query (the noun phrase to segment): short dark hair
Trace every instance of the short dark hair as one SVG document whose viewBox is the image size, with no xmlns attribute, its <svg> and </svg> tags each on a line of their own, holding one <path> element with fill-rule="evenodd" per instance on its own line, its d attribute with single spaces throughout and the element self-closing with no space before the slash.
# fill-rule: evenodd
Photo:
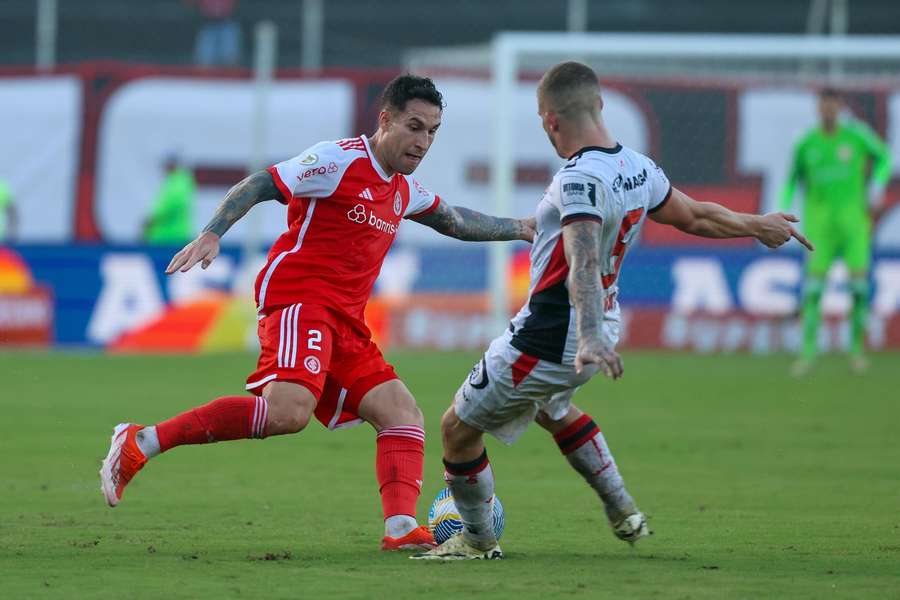
<svg viewBox="0 0 900 600">
<path fill-rule="evenodd" d="M 818 94 L 820 98 L 830 98 L 839 100 L 843 98 L 843 94 L 836 88 L 831 86 L 825 86 L 820 89 Z"/>
<path fill-rule="evenodd" d="M 445 106 L 442 95 L 437 89 L 433 81 L 427 77 L 418 76 L 407 73 L 396 77 L 387 84 L 382 94 L 381 109 L 390 108 L 400 111 L 405 110 L 407 102 L 414 99 L 419 99 L 438 107 L 443 110 Z"/>
<path fill-rule="evenodd" d="M 540 80 L 538 90 L 540 97 L 550 104 L 555 112 L 568 117 L 572 117 L 579 113 L 595 111 L 597 106 L 597 96 L 599 89 L 599 79 L 593 70 L 588 66 L 579 62 L 567 61 L 556 65 L 547 71 Z"/>
</svg>

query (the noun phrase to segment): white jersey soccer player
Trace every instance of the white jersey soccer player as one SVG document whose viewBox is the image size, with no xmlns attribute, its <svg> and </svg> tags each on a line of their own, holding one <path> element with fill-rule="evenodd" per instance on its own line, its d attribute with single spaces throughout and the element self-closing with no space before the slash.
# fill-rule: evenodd
<svg viewBox="0 0 900 600">
<path fill-rule="evenodd" d="M 537 231 L 531 251 L 531 282 L 528 298 L 504 334 L 493 341 L 483 358 L 457 392 L 455 399 L 456 414 L 461 419 L 509 444 L 515 441 L 533 420 L 539 409 L 557 421 L 567 414 L 571 397 L 598 369 L 590 367 L 577 374 L 574 365 L 578 343 L 575 308 L 570 298 L 568 283 L 569 267 L 564 253 L 562 232 L 564 225 L 581 220 L 593 220 L 601 224 L 601 272 L 605 298 L 601 327 L 604 340 L 612 348 L 619 340 L 621 316 L 617 295 L 617 278 L 626 251 L 638 235 L 646 216 L 662 207 L 671 195 L 672 188 L 666 175 L 647 157 L 621 145 L 612 148 L 588 147 L 579 150 L 556 174 L 536 208 Z"/>
<path fill-rule="evenodd" d="M 570 403 L 575 391 L 599 370 L 616 379 L 623 373 L 621 359 L 615 351 L 620 332 L 617 279 L 626 252 L 648 216 L 692 234 L 710 237 L 753 236 L 772 248 L 781 245 L 793 236 L 804 241 L 789 224 L 797 218 L 779 213 L 762 216 L 735 213 L 717 204 L 696 202 L 671 186 L 667 177 L 649 158 L 618 144 L 604 126 L 598 78 L 590 68 L 574 61 L 552 67 L 538 85 L 538 107 L 543 126 L 558 155 L 569 161 L 554 177 L 536 209 L 537 230 L 531 253 L 531 284 L 528 300 L 502 335 L 495 339 L 456 394 L 452 405 L 442 420 L 445 474 L 463 523 L 463 531 L 432 550 L 413 558 L 442 560 L 502 558 L 491 528 L 494 475 L 482 440 L 484 431 L 507 443 L 513 443 L 534 419 L 552 435 L 569 463 L 599 496 L 615 536 L 632 543 L 649 534 L 645 518 L 627 491 L 602 433 L 592 418 Z"/>
</svg>

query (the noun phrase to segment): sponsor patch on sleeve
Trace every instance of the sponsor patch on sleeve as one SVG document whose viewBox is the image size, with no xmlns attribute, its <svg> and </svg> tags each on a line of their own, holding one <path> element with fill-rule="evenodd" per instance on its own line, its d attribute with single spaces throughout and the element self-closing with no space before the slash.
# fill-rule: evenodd
<svg viewBox="0 0 900 600">
<path fill-rule="evenodd" d="M 597 207 L 597 196 L 596 184 L 584 180 L 580 178 L 565 177 L 561 179 L 561 202 L 563 206 L 581 205 Z"/>
</svg>

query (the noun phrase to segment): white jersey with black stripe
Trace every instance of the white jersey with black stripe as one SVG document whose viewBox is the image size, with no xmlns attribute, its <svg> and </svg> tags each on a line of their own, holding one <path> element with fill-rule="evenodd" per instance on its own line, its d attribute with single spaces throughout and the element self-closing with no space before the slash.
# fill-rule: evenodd
<svg viewBox="0 0 900 600">
<path fill-rule="evenodd" d="M 562 229 L 567 223 L 588 219 L 600 222 L 602 277 L 604 292 L 604 320 L 616 326 L 620 318 L 617 278 L 625 252 L 637 237 L 647 214 L 661 207 L 671 194 L 671 186 L 665 174 L 650 158 L 618 144 L 613 148 L 587 147 L 574 154 L 556 174 L 544 194 L 536 209 L 537 231 L 531 251 L 531 281 L 528 300 L 511 322 L 511 345 L 520 351 L 544 360 L 566 364 L 573 363 L 577 345 L 574 308 L 570 299 L 567 282 L 568 268 L 563 248 Z M 603 327 L 609 331 L 619 331 L 617 327 Z M 609 342 L 615 344 L 618 340 L 617 333 Z"/>
</svg>

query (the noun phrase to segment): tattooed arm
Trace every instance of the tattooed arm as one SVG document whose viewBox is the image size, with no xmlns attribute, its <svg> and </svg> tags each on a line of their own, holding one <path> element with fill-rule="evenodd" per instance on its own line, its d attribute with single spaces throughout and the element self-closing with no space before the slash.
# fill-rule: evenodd
<svg viewBox="0 0 900 600">
<path fill-rule="evenodd" d="M 212 217 L 199 236 L 174 256 L 166 270 L 167 275 L 179 270 L 185 273 L 200 261 L 202 269 L 206 269 L 219 253 L 219 240 L 230 227 L 247 213 L 251 207 L 263 201 L 276 198 L 280 195 L 271 174 L 266 171 L 259 171 L 244 179 L 230 189 Z"/>
<path fill-rule="evenodd" d="M 563 226 L 562 232 L 565 256 L 569 266 L 568 287 L 575 310 L 578 345 L 575 361 L 576 371 L 580 374 L 585 364 L 595 363 L 609 376 L 615 379 L 622 375 L 623 368 L 620 356 L 602 340 L 601 326 L 602 322 L 603 291 L 601 281 L 600 244 L 601 223 L 593 220 L 578 220 Z"/>
<path fill-rule="evenodd" d="M 451 206 L 441 201 L 435 211 L 419 217 L 413 215 L 412 219 L 437 231 L 447 236 L 466 241 L 488 241 L 521 240 L 532 242 L 535 231 L 535 218 L 518 219 L 495 217 L 462 207 Z"/>
</svg>

